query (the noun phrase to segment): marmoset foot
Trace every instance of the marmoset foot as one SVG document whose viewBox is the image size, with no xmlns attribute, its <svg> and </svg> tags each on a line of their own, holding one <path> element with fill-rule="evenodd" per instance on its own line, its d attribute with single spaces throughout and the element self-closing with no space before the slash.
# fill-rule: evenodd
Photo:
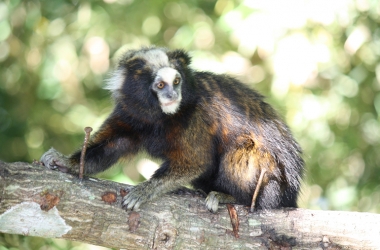
<svg viewBox="0 0 380 250">
<path fill-rule="evenodd" d="M 53 170 L 57 170 L 61 172 L 67 173 L 68 172 L 72 172 L 72 170 L 70 166 L 70 163 L 69 158 L 53 148 L 51 148 L 41 156 L 40 162 L 46 167 Z"/>
<path fill-rule="evenodd" d="M 224 193 L 213 191 L 211 191 L 206 198 L 206 205 L 207 209 L 214 213 L 217 212 L 219 204 L 220 203 L 234 203 L 236 202 L 235 198 L 230 195 Z"/>
</svg>

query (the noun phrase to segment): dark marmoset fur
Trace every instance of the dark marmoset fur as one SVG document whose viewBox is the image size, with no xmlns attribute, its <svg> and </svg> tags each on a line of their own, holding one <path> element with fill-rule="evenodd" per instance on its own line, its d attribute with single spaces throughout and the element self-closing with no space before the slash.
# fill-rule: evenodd
<svg viewBox="0 0 380 250">
<path fill-rule="evenodd" d="M 112 91 L 115 102 L 115 109 L 90 141 L 85 158 L 85 174 L 94 174 L 105 170 L 118 161 L 122 157 L 127 157 L 144 150 L 154 157 L 160 158 L 164 162 L 150 179 L 132 188 L 124 198 L 123 204 L 126 209 L 136 209 L 142 204 L 168 192 L 188 184 L 209 194 L 205 204 L 210 210 L 216 211 L 219 202 L 234 202 L 250 206 L 261 170 L 266 170 L 256 201 L 256 209 L 270 209 L 284 207 L 295 207 L 304 163 L 301 157 L 301 148 L 293 138 L 289 129 L 272 107 L 263 100 L 263 96 L 231 77 L 207 72 L 200 72 L 190 69 L 190 56 L 182 50 L 173 51 L 163 48 L 145 48 L 127 52 L 121 59 L 115 72 L 108 82 L 108 88 Z M 41 161 L 50 168 L 68 169 L 73 173 L 79 169 L 80 150 L 67 158 L 52 148 L 42 156 Z"/>
</svg>

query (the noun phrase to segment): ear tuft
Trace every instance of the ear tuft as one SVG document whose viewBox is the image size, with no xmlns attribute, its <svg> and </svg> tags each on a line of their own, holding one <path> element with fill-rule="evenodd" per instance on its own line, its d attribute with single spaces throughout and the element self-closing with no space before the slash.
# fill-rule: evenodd
<svg viewBox="0 0 380 250">
<path fill-rule="evenodd" d="M 182 64 L 182 66 L 189 66 L 191 62 L 191 58 L 186 51 L 179 49 L 177 50 L 170 51 L 167 53 L 170 60 L 176 60 Z"/>
<path fill-rule="evenodd" d="M 106 87 L 105 85 L 104 89 L 110 90 L 114 99 L 118 99 L 118 98 L 120 95 L 120 91 L 122 88 L 126 75 L 125 71 L 121 69 L 117 69 L 119 70 L 114 71 L 106 81 Z"/>
</svg>

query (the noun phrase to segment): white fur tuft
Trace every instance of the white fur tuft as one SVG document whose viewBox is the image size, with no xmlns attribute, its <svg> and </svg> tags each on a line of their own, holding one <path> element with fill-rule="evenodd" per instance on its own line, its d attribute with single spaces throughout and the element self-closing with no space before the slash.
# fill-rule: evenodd
<svg viewBox="0 0 380 250">
<path fill-rule="evenodd" d="M 178 71 L 172 68 L 168 67 L 163 67 L 165 68 L 162 68 L 157 71 L 156 80 L 156 81 L 158 80 L 163 81 L 169 84 L 172 84 L 175 78 L 180 75 Z"/>
<path fill-rule="evenodd" d="M 173 101 L 167 100 L 169 99 L 162 98 L 161 99 L 159 95 L 159 97 L 161 105 L 161 110 L 162 108 L 163 113 L 170 114 L 174 114 L 178 111 L 182 98 L 181 93 L 179 93 L 179 95 L 177 99 Z"/>
<path fill-rule="evenodd" d="M 166 67 L 170 66 L 168 57 L 165 51 L 161 49 L 157 48 L 158 49 L 153 49 L 148 51 L 140 52 L 142 53 L 137 55 L 141 57 L 143 58 L 156 70 L 162 67 Z"/>
<path fill-rule="evenodd" d="M 123 83 L 125 79 L 125 75 L 124 70 L 120 69 L 118 69 L 112 73 L 111 77 L 106 80 L 106 86 L 103 88 L 111 91 L 113 98 L 118 97 L 119 93 L 120 89 L 121 90 Z"/>
</svg>

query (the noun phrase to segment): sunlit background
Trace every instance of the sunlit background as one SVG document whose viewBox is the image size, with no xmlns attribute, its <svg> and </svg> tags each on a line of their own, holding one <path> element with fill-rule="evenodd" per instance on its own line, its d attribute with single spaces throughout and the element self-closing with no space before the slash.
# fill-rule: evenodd
<svg viewBox="0 0 380 250">
<path fill-rule="evenodd" d="M 51 146 L 68 155 L 83 143 L 84 129 L 87 125 L 97 129 L 112 109 L 112 102 L 103 84 L 115 61 L 123 51 L 145 45 L 153 45 L 187 49 L 193 57 L 193 68 L 230 74 L 266 95 L 268 100 L 282 115 L 303 147 L 307 168 L 299 203 L 302 208 L 380 212 L 380 2 L 376 0 L 294 0 L 280 1 L 276 0 L 160 1 L 115 0 L 93 1 L 33 1 L 7 0 L 0 3 L 0 159 L 7 162 L 36 160 Z M 141 155 L 109 170 L 100 177 L 127 183 L 136 183 L 148 178 L 158 163 Z M 33 244 L 49 246 L 48 249 L 87 248 L 92 247 L 69 242 L 1 235 L 0 244 L 11 247 L 18 244 L 26 249 Z"/>
</svg>

